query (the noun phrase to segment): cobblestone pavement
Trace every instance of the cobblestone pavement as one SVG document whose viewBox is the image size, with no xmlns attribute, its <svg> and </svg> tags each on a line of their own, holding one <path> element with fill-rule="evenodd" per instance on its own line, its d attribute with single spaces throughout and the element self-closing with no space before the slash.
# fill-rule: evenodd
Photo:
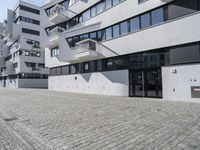
<svg viewBox="0 0 200 150">
<path fill-rule="evenodd" d="M 153 149 L 158 150 L 168 150 L 172 149 L 177 150 L 200 150 L 200 104 L 179 102 L 172 102 L 153 99 L 130 98 L 120 97 L 99 96 L 78 94 L 59 92 L 54 92 L 46 90 L 28 89 L 0 89 L 0 150 L 133 150 L 138 149 L 149 150 Z"/>
</svg>

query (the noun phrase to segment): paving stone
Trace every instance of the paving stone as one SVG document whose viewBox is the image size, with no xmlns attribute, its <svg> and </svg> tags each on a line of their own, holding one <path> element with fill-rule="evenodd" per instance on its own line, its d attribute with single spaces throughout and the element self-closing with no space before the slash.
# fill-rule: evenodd
<svg viewBox="0 0 200 150">
<path fill-rule="evenodd" d="M 71 93 L 50 91 L 42 89 L 0 89 L 0 150 L 29 150 L 33 149 L 42 150 L 137 150 L 180 150 L 200 150 L 200 104 L 179 102 L 173 102 L 156 99 L 137 98 L 115 97 L 97 95 L 75 94 Z"/>
</svg>

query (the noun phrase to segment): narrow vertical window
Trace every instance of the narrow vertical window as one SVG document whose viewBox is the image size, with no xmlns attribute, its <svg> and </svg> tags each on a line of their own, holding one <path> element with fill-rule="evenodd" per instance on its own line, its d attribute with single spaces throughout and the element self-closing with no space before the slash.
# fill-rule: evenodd
<svg viewBox="0 0 200 150">
<path fill-rule="evenodd" d="M 151 24 L 150 17 L 150 13 L 148 13 L 141 16 L 141 28 L 145 28 L 150 26 Z"/>
<path fill-rule="evenodd" d="M 158 24 L 159 23 L 164 22 L 164 12 L 163 8 L 158 8 L 160 9 L 157 9 L 151 12 L 152 25 Z"/>
<path fill-rule="evenodd" d="M 140 28 L 140 22 L 139 17 L 135 17 L 137 18 L 132 18 L 130 21 L 130 30 L 131 32 L 135 32 L 139 30 Z"/>
</svg>

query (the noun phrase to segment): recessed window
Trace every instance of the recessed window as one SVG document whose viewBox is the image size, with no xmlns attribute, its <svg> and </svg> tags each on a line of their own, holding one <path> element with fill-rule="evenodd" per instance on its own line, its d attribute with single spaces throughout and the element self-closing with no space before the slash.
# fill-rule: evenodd
<svg viewBox="0 0 200 150">
<path fill-rule="evenodd" d="M 148 13 L 141 16 L 141 28 L 145 28 L 150 26 L 151 24 L 150 17 L 150 13 Z"/>
<path fill-rule="evenodd" d="M 52 48 L 51 51 L 51 57 L 54 57 L 59 55 L 59 47 L 54 47 L 56 48 Z"/>
<path fill-rule="evenodd" d="M 102 2 L 100 3 L 96 6 L 96 10 L 97 14 L 98 14 L 104 11 L 105 9 L 105 4 L 106 3 Z"/>
<path fill-rule="evenodd" d="M 84 21 L 90 18 L 91 17 L 90 10 L 85 11 L 82 15 L 82 21 Z"/>
<path fill-rule="evenodd" d="M 131 32 L 135 32 L 139 30 L 140 28 L 140 22 L 139 17 L 137 17 L 130 20 L 130 30 Z"/>
<path fill-rule="evenodd" d="M 121 35 L 126 35 L 128 32 L 128 21 L 126 21 L 121 23 L 120 22 L 120 27 Z"/>
<path fill-rule="evenodd" d="M 91 61 L 90 63 L 89 61 L 90 71 L 91 72 L 95 72 L 97 67 L 96 65 L 96 61 Z"/>
<path fill-rule="evenodd" d="M 108 8 L 112 7 L 112 0 L 105 0 L 106 5 L 106 9 L 110 9 Z"/>
<path fill-rule="evenodd" d="M 152 21 L 152 25 L 157 24 L 163 22 L 164 22 L 164 12 L 163 8 L 158 8 L 160 9 L 157 9 L 151 12 Z"/>
<path fill-rule="evenodd" d="M 89 72 L 89 63 L 84 63 L 84 71 L 85 73 Z"/>
<path fill-rule="evenodd" d="M 106 35 L 105 33 L 106 37 L 106 40 L 108 40 L 112 38 L 112 28 L 110 27 L 106 29 Z"/>
<path fill-rule="evenodd" d="M 102 60 L 97 60 L 97 71 L 102 71 Z"/>
<path fill-rule="evenodd" d="M 70 68 L 70 73 L 73 74 L 77 73 L 77 65 L 73 64 L 75 65 L 71 65 Z"/>
<path fill-rule="evenodd" d="M 108 59 L 107 62 L 106 66 L 107 64 L 107 70 L 113 70 L 114 68 L 114 66 L 113 59 Z"/>
<path fill-rule="evenodd" d="M 97 40 L 97 32 L 92 32 L 94 33 L 90 33 L 90 39 Z"/>
<path fill-rule="evenodd" d="M 96 6 L 95 6 L 91 8 L 91 17 L 95 16 L 96 14 Z"/>
<path fill-rule="evenodd" d="M 70 73 L 69 68 L 69 66 L 63 66 L 62 69 L 62 74 L 64 75 L 68 75 Z"/>
<path fill-rule="evenodd" d="M 85 35 L 80 35 L 80 41 L 87 39 L 88 39 L 89 35 L 87 34 L 83 34 Z"/>
<path fill-rule="evenodd" d="M 119 37 L 120 33 L 119 24 L 118 24 L 114 26 L 113 27 L 113 37 Z"/>
<path fill-rule="evenodd" d="M 113 6 L 119 4 L 120 2 L 120 0 L 113 0 Z"/>
</svg>

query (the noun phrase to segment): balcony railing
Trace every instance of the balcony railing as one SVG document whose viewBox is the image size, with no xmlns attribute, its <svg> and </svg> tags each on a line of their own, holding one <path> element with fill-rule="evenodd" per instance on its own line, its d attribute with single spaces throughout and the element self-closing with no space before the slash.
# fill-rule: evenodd
<svg viewBox="0 0 200 150">
<path fill-rule="evenodd" d="M 49 17 L 50 21 L 54 23 L 58 23 L 68 18 L 65 14 L 66 10 L 65 7 L 62 6 L 58 4 L 54 6 L 54 7 L 50 9 L 50 13 Z"/>
<path fill-rule="evenodd" d="M 96 47 L 97 43 L 95 40 L 90 39 L 86 39 L 81 41 L 77 43 L 76 42 L 76 47 L 79 47 L 83 49 L 96 51 L 97 45 Z"/>
<path fill-rule="evenodd" d="M 40 68 L 36 67 L 32 67 L 32 71 L 40 71 Z"/>
<path fill-rule="evenodd" d="M 76 42 L 75 51 L 76 49 L 75 57 L 79 59 L 85 59 L 89 60 L 89 59 L 98 57 L 98 52 L 96 51 L 97 49 L 97 42 L 94 40 L 90 39 L 86 39 L 81 41 L 77 43 Z"/>
<path fill-rule="evenodd" d="M 49 43 L 47 46 L 50 47 L 58 45 L 59 41 L 59 34 L 65 31 L 65 29 L 58 27 L 55 28 L 49 32 L 49 38 L 50 36 Z"/>
<path fill-rule="evenodd" d="M 56 5 L 52 8 L 50 10 L 50 16 L 48 17 L 51 17 L 57 14 L 64 14 L 65 10 L 66 12 L 65 7 L 62 6 L 58 4 Z"/>
<path fill-rule="evenodd" d="M 55 27 L 57 28 L 52 29 L 49 33 L 50 38 L 54 36 L 56 36 L 65 31 L 66 30 L 60 27 Z"/>
</svg>

